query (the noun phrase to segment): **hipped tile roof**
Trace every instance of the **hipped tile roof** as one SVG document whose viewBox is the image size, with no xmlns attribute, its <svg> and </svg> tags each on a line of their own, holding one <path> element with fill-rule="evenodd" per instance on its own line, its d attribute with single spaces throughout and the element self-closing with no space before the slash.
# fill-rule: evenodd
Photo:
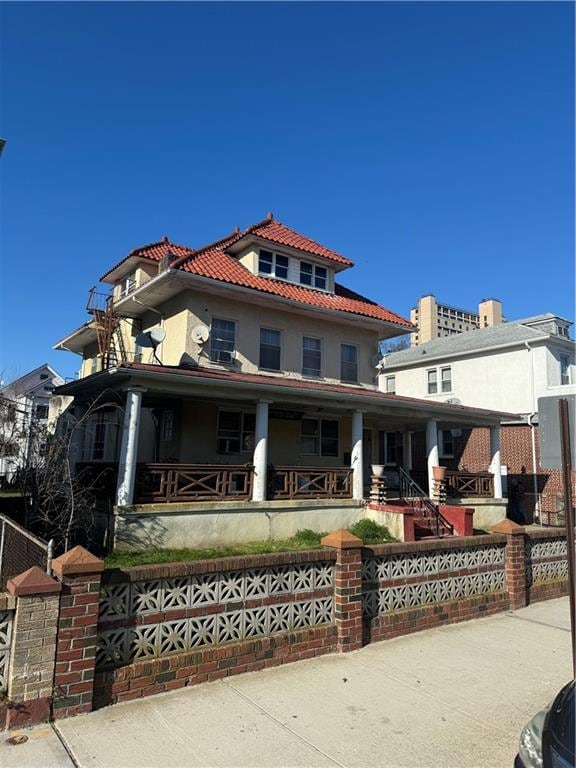
<svg viewBox="0 0 576 768">
<path fill-rule="evenodd" d="M 202 277 L 280 297 L 305 305 L 364 316 L 410 329 L 414 326 L 406 319 L 368 299 L 336 283 L 334 294 L 272 278 L 264 277 L 254 274 L 228 252 L 229 248 L 250 235 L 294 248 L 304 252 L 323 257 L 350 267 L 353 263 L 339 254 L 297 233 L 270 217 L 242 231 L 236 230 L 227 237 L 197 249 L 171 243 L 166 237 L 158 243 L 152 243 L 133 250 L 125 260 L 131 257 L 147 258 L 157 262 L 170 253 L 179 257 L 170 264 L 170 269 L 177 269 Z"/>
</svg>

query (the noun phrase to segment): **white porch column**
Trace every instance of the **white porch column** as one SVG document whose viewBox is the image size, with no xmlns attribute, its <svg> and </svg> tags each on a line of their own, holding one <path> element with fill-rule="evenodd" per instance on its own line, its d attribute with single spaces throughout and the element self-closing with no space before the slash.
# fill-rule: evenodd
<svg viewBox="0 0 576 768">
<path fill-rule="evenodd" d="M 252 501 L 266 501 L 267 479 L 268 445 L 268 427 L 269 405 L 268 401 L 261 400 L 257 403 L 256 410 L 255 437 L 255 443 L 253 460 L 254 468 L 254 475 Z"/>
<path fill-rule="evenodd" d="M 433 467 L 439 465 L 438 437 L 437 422 L 433 420 L 427 421 L 426 430 L 427 469 L 428 472 L 429 496 L 432 492 L 434 479 L 433 478 Z"/>
<path fill-rule="evenodd" d="M 352 438 L 351 467 L 353 470 L 353 498 L 359 500 L 364 499 L 363 468 L 363 411 L 357 410 L 352 413 Z"/>
<path fill-rule="evenodd" d="M 492 426 L 490 429 L 490 439 L 491 461 L 489 470 L 493 475 L 493 494 L 494 498 L 502 498 L 501 456 L 500 451 L 500 426 Z"/>
<path fill-rule="evenodd" d="M 412 432 L 408 431 L 403 433 L 403 468 L 409 473 L 412 469 Z"/>
<path fill-rule="evenodd" d="M 121 442 L 116 503 L 118 506 L 129 505 L 133 503 L 137 459 L 137 454 L 141 409 L 141 405 L 143 390 L 136 388 L 127 389 L 126 401 Z"/>
</svg>

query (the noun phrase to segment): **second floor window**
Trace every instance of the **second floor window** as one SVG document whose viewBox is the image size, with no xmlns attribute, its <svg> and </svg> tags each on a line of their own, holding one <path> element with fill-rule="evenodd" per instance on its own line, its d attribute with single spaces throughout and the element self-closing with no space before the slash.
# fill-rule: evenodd
<svg viewBox="0 0 576 768">
<path fill-rule="evenodd" d="M 313 337 L 303 337 L 303 359 L 302 370 L 303 376 L 314 377 L 321 377 L 321 340 Z"/>
<path fill-rule="evenodd" d="M 341 381 L 349 383 L 357 383 L 358 379 L 358 351 L 356 346 L 353 345 L 341 344 Z"/>
<path fill-rule="evenodd" d="M 35 405 L 35 417 L 42 420 L 48 418 L 48 405 Z"/>
<path fill-rule="evenodd" d="M 560 381 L 561 385 L 566 385 L 570 384 L 569 358 L 565 355 L 560 355 Z"/>
<path fill-rule="evenodd" d="M 438 384 L 437 369 L 432 369 L 427 371 L 427 390 L 428 394 L 436 394 L 438 391 Z"/>
<path fill-rule="evenodd" d="M 271 329 L 260 328 L 260 344 L 259 367 L 270 370 L 279 371 L 281 367 L 281 335 L 279 331 Z"/>
<path fill-rule="evenodd" d="M 441 382 L 442 392 L 452 392 L 452 373 L 450 367 L 441 367 Z"/>
<path fill-rule="evenodd" d="M 323 267 L 306 262 L 300 262 L 300 283 L 304 285 L 321 289 L 326 291 L 327 285 L 327 269 Z"/>
<path fill-rule="evenodd" d="M 235 322 L 232 321 L 214 318 L 212 322 L 211 332 L 210 353 L 210 360 L 217 363 L 230 364 L 233 362 L 233 354 L 235 347 Z"/>
<path fill-rule="evenodd" d="M 136 286 L 136 272 L 134 271 L 130 273 L 122 280 L 120 292 L 121 296 L 125 296 L 129 294 L 135 290 Z"/>
<path fill-rule="evenodd" d="M 285 280 L 288 279 L 288 271 L 289 261 L 288 257 L 265 250 L 260 250 L 259 255 L 259 263 L 258 268 L 260 274 L 267 275 Z"/>
<path fill-rule="evenodd" d="M 396 391 L 396 381 L 395 376 L 387 376 L 385 380 L 385 389 L 386 393 L 394 394 Z"/>
</svg>

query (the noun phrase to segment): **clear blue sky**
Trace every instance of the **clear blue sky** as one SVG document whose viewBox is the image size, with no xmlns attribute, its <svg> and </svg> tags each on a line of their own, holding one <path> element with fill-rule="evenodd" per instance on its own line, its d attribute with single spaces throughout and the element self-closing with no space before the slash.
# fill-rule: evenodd
<svg viewBox="0 0 576 768">
<path fill-rule="evenodd" d="M 77 356 L 51 350 L 52 344 L 84 321 L 87 290 L 106 269 L 135 247 L 167 235 L 175 241 L 195 246 L 256 221 L 272 210 L 279 220 L 352 258 L 357 264 L 341 281 L 406 316 L 419 295 L 433 291 L 441 301 L 473 309 L 485 296 L 501 298 L 508 320 L 547 310 L 574 317 L 574 7 L 571 2 L 427 3 L 232 3 L 0 3 L 2 92 L 0 133 L 8 142 L 0 163 L 2 203 L 2 372 L 20 373 L 47 360 L 68 377 L 78 368 Z"/>
</svg>

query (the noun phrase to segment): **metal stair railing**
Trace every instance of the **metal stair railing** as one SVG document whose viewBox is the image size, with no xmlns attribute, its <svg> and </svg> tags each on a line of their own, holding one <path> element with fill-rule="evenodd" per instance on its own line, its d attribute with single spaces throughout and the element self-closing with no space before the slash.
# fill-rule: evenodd
<svg viewBox="0 0 576 768">
<path fill-rule="evenodd" d="M 434 529 L 437 536 L 444 536 L 444 530 L 448 531 L 451 536 L 453 533 L 453 527 L 441 514 L 439 508 L 405 470 L 399 466 L 398 468 L 400 480 L 400 494 L 402 499 L 414 501 L 416 499 L 418 503 L 418 508 L 422 510 L 427 518 L 431 518 L 434 522 Z"/>
</svg>

